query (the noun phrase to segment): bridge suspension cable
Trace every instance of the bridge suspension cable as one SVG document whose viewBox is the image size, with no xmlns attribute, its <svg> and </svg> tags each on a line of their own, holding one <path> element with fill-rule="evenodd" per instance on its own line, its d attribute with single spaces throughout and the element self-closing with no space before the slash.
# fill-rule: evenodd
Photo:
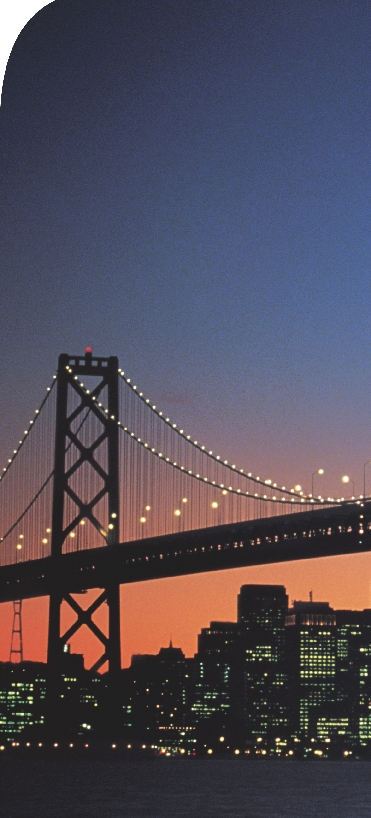
<svg viewBox="0 0 371 818">
<path fill-rule="evenodd" d="M 211 506 L 216 509 L 219 505 L 214 494 L 235 496 L 240 508 L 231 512 L 225 522 L 231 522 L 232 518 L 238 520 L 284 513 L 298 505 L 302 508 L 309 508 L 318 503 L 326 505 L 342 501 L 331 498 L 314 498 L 296 490 L 278 487 L 269 480 L 262 481 L 224 461 L 179 429 L 154 406 L 129 382 L 129 391 L 123 390 L 123 402 L 120 415 L 124 414 L 126 422 L 112 417 L 129 440 L 146 457 L 146 467 L 142 466 L 142 459 L 132 446 L 123 453 L 121 458 L 126 464 L 125 473 L 124 506 L 132 511 L 134 530 L 122 534 L 122 541 L 138 538 L 139 534 L 135 521 L 148 521 L 142 509 L 151 508 L 147 497 L 155 492 L 155 485 L 162 485 L 161 492 L 157 491 L 156 515 L 161 507 L 161 516 L 165 517 L 164 508 L 172 504 L 169 498 L 172 492 L 162 479 L 163 471 L 158 473 L 155 479 L 148 476 L 152 473 L 149 461 L 155 458 L 173 471 L 182 474 L 188 485 L 195 482 L 204 487 L 214 491 Z M 88 391 L 83 382 L 77 378 L 79 386 L 94 403 L 95 408 L 108 415 L 108 408 Z M 201 512 L 201 499 L 197 503 L 199 510 L 199 518 L 193 521 L 194 527 L 214 524 L 210 521 L 205 521 L 205 512 Z M 261 491 L 253 492 L 246 487 L 251 480 Z M 152 526 L 152 536 L 163 532 Z M 173 513 L 182 516 L 181 508 L 175 508 Z M 230 478 L 233 474 L 233 481 L 226 479 L 226 471 Z M 144 491 L 145 482 L 152 487 Z M 127 400 L 130 393 L 135 400 Z M 124 385 L 129 380 L 123 376 Z M 243 516 L 241 509 L 244 504 L 245 510 Z M 205 495 L 206 508 L 209 503 Z M 179 507 L 180 499 L 174 503 Z M 181 498 L 187 503 L 189 498 Z M 168 532 L 172 529 L 165 525 Z M 282 496 L 277 496 L 280 490 Z"/>
<path fill-rule="evenodd" d="M 56 376 L 54 376 L 51 385 L 47 387 L 45 396 L 30 421 L 1 474 L 0 479 L 0 541 L 1 545 L 0 560 L 1 564 L 22 561 L 48 555 L 51 507 L 52 489 L 51 480 L 53 470 L 55 410 L 55 403 L 53 398 Z"/>
<path fill-rule="evenodd" d="M 92 371 L 88 372 L 89 390 L 76 373 L 73 377 L 76 388 L 68 399 L 67 413 L 70 426 L 69 441 L 66 445 L 65 473 L 67 478 L 63 525 L 64 536 L 63 553 L 98 547 L 108 542 L 115 521 L 109 519 L 106 490 L 108 448 L 104 430 L 108 419 L 119 427 L 120 504 L 123 511 L 119 521 L 119 542 L 125 542 L 169 533 L 279 515 L 291 511 L 343 502 L 332 498 L 315 497 L 255 476 L 221 458 L 189 435 L 154 405 L 119 368 L 122 385 L 118 417 L 110 416 L 107 405 L 105 387 Z M 52 478 L 54 469 L 55 400 L 49 400 L 57 375 L 47 393 L 0 476 L 0 521 L 3 529 L 0 533 L 0 562 L 7 564 L 50 555 L 52 504 Z"/>
<path fill-rule="evenodd" d="M 31 500 L 26 507 L 4 535 L 0 538 L 0 542 L 3 542 L 13 531 L 22 520 L 33 505 L 37 500 L 50 481 L 54 474 L 54 470 L 50 472 L 50 473 L 39 489 Z M 88 409 L 85 416 L 82 421 L 78 428 L 78 432 L 81 429 L 90 412 L 90 409 Z M 72 445 L 71 441 L 66 448 L 66 453 L 68 452 Z"/>
<path fill-rule="evenodd" d="M 217 488 L 238 495 L 244 494 L 250 497 L 256 497 L 265 502 L 288 502 L 300 505 L 307 503 L 315 503 L 314 499 L 304 495 L 304 493 L 278 486 L 270 480 L 263 481 L 242 469 L 238 469 L 234 466 L 216 456 L 204 446 L 193 440 L 174 424 L 152 405 L 130 383 L 130 379 L 125 378 L 119 371 L 120 375 L 130 387 L 135 396 L 141 400 L 143 405 L 153 413 L 160 421 L 164 422 L 171 433 L 175 432 L 186 446 L 191 446 L 199 452 L 202 457 L 210 460 L 219 467 L 233 475 L 234 479 L 238 478 L 253 482 L 263 489 L 283 494 L 283 498 L 278 498 L 274 494 L 270 496 L 236 488 L 220 481 L 212 480 L 207 476 L 189 468 L 184 464 L 179 463 L 161 451 L 161 447 L 152 446 L 148 441 L 148 435 L 143 440 L 143 425 L 139 427 L 142 431 L 140 435 L 124 424 L 118 418 L 117 422 L 120 428 L 131 438 L 142 447 L 177 470 L 187 473 L 191 477 L 196 480 L 211 484 Z M 104 413 L 108 415 L 108 409 L 99 401 L 94 405 Z M 81 380 L 78 385 L 89 395 L 90 394 Z M 318 498 L 318 503 L 324 503 L 323 498 Z M 166 448 L 165 440 L 162 448 Z M 139 420 L 143 423 L 143 417 Z"/>
<path fill-rule="evenodd" d="M 285 496 L 279 496 L 274 485 L 266 482 L 259 485 L 264 494 L 247 488 L 250 478 L 244 471 L 230 468 L 220 459 L 212 456 L 197 442 L 190 446 L 188 437 L 183 434 L 172 434 L 173 428 L 156 411 L 148 412 L 148 402 L 137 400 L 138 395 L 135 390 L 126 389 L 124 379 L 121 401 L 120 415 L 125 417 L 125 422 L 109 414 L 104 398 L 87 389 L 82 380 L 75 376 L 78 387 L 94 409 L 95 418 L 102 416 L 116 422 L 122 432 L 119 459 L 123 467 L 121 485 L 121 506 L 124 510 L 120 524 L 120 542 L 140 539 L 144 536 L 156 536 L 176 530 L 187 530 L 218 524 L 251 519 L 294 511 L 298 504 L 301 509 L 313 507 L 311 498 L 295 494 L 285 488 Z"/>
<path fill-rule="evenodd" d="M 41 412 L 50 395 L 51 392 L 56 383 L 57 375 L 54 375 L 51 385 L 47 387 L 46 392 L 47 392 L 40 405 L 35 411 L 35 417 L 29 421 L 28 429 L 24 430 L 23 434 L 12 454 L 8 459 L 8 463 L 2 470 L 0 474 L 0 481 L 3 479 L 13 464 L 15 460 L 27 439 L 27 437 L 34 427 Z"/>
<path fill-rule="evenodd" d="M 40 488 L 35 495 L 8 530 L 0 539 L 0 542 L 4 542 L 11 533 L 15 530 L 17 526 L 23 519 L 34 504 L 38 499 L 46 487 L 53 476 L 54 472 L 52 471 L 46 479 Z"/>
<path fill-rule="evenodd" d="M 286 499 L 289 494 L 293 497 L 297 499 L 297 503 L 302 504 L 303 502 L 323 504 L 325 499 L 321 497 L 316 498 L 311 495 L 304 495 L 304 492 L 293 489 L 288 489 L 284 486 L 278 486 L 277 483 L 269 479 L 262 479 L 243 469 L 238 469 L 234 464 L 230 464 L 219 455 L 216 455 L 204 445 L 193 439 L 167 417 L 150 400 L 144 396 L 143 392 L 139 392 L 137 386 L 131 383 L 131 379 L 126 376 L 123 370 L 119 369 L 119 374 L 122 379 L 142 403 L 150 409 L 169 429 L 207 457 L 211 459 L 216 463 L 221 464 L 233 475 L 239 474 L 247 480 L 258 485 L 260 487 L 272 488 L 277 493 L 283 494 Z M 259 494 L 260 499 L 270 501 L 271 499 Z M 332 498 L 330 502 L 335 502 Z"/>
</svg>

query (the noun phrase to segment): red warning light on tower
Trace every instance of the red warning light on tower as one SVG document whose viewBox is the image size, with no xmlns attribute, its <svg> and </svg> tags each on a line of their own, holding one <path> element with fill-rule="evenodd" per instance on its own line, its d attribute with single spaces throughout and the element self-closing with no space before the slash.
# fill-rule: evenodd
<svg viewBox="0 0 371 818">
<path fill-rule="evenodd" d="M 92 354 L 92 348 L 89 346 L 88 345 L 85 349 L 85 354 L 90 355 Z"/>
</svg>

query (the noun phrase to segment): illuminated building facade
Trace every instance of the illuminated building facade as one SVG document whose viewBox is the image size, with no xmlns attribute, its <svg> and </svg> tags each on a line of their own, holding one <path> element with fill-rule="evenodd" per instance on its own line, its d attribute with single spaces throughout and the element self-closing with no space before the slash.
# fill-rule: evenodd
<svg viewBox="0 0 371 818">
<path fill-rule="evenodd" d="M 337 665 L 337 637 L 335 613 L 328 603 L 310 602 L 294 602 L 286 618 L 287 664 L 289 679 L 290 709 L 290 721 L 293 730 L 302 737 L 317 737 L 317 721 L 321 720 L 322 730 L 325 723 L 334 718 L 333 711 L 337 703 L 336 675 Z"/>
<path fill-rule="evenodd" d="M 106 716 L 109 712 L 111 691 L 107 674 L 97 675 L 85 670 L 82 655 L 71 654 L 68 646 L 64 647 L 60 694 L 62 729 L 56 725 L 54 738 L 124 738 L 129 745 L 153 747 L 163 753 L 248 753 L 251 757 L 291 755 L 304 758 L 314 755 L 335 758 L 355 754 L 369 758 L 371 754 L 371 611 L 335 611 L 324 602 L 295 602 L 288 611 L 285 587 L 272 585 L 243 585 L 238 598 L 238 622 L 213 622 L 199 634 L 197 652 L 194 658 L 186 658 L 180 648 L 162 648 L 157 655 L 133 655 L 130 667 L 121 671 L 121 716 L 112 735 L 112 724 Z M 45 697 L 47 682 L 47 665 L 33 662 L 11 663 L 0 663 L 0 734 L 3 741 L 21 738 L 29 741 L 45 737 Z"/>
<path fill-rule="evenodd" d="M 47 664 L 33 662 L 11 663 L 0 663 L 0 734 L 5 737 L 16 738 L 21 734 L 28 738 L 44 736 L 45 714 L 45 703 L 47 680 Z M 100 730 L 101 700 L 104 687 L 104 677 L 92 674 L 84 669 L 82 655 L 69 653 L 69 646 L 64 646 L 60 699 L 63 727 L 59 735 L 90 735 Z"/>
<path fill-rule="evenodd" d="M 6 737 L 13 738 L 22 733 L 31 735 L 39 731 L 43 727 L 45 718 L 46 672 L 46 665 L 42 663 L 27 662 L 17 663 L 0 663 L 0 734 Z"/>
<path fill-rule="evenodd" d="M 149 745 L 168 747 L 176 746 L 187 748 L 193 737 L 194 731 L 189 719 L 189 706 L 192 660 L 186 659 L 181 649 L 173 647 L 171 642 L 169 648 L 162 648 L 157 655 L 137 655 L 132 657 L 131 666 L 122 671 L 122 705 L 124 734 L 128 739 Z"/>
<path fill-rule="evenodd" d="M 241 714 L 243 694 L 242 671 L 242 663 L 243 657 L 240 630 L 237 623 L 212 621 L 208 628 L 202 629 L 198 639 L 198 651 L 194 660 L 192 712 L 193 723 L 198 726 L 198 734 L 209 738 L 223 735 L 236 737 L 241 731 Z"/>
<path fill-rule="evenodd" d="M 238 598 L 238 625 L 240 629 L 244 652 L 243 671 L 243 710 L 245 734 L 248 740 L 258 737 L 272 738 L 286 734 L 288 727 L 287 676 L 285 661 L 285 618 L 287 614 L 288 598 L 284 587 L 272 585 L 243 585 Z"/>
<path fill-rule="evenodd" d="M 350 743 L 358 743 L 362 746 L 371 745 L 371 610 L 359 611 L 340 610 L 336 612 L 337 626 L 337 658 L 338 662 L 337 677 L 338 699 L 349 720 L 348 734 Z"/>
</svg>

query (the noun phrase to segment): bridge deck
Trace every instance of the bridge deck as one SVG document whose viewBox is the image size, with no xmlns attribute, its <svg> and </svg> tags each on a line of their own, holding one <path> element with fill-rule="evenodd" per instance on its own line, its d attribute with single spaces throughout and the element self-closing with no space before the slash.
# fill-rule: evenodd
<svg viewBox="0 0 371 818">
<path fill-rule="evenodd" d="M 152 538 L 106 547 L 65 554 L 57 559 L 47 558 L 0 567 L 0 602 L 49 595 L 51 588 L 59 588 L 62 593 L 75 593 L 94 588 L 104 588 L 114 581 L 120 584 L 255 565 L 355 553 L 371 550 L 371 502 L 363 505 L 351 504 L 232 524 Z"/>
</svg>

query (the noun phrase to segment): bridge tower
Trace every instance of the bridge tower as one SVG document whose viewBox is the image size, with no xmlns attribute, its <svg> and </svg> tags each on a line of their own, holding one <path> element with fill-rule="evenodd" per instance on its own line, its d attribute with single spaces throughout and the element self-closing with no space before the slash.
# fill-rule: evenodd
<svg viewBox="0 0 371 818">
<path fill-rule="evenodd" d="M 114 705 L 121 666 L 119 585 L 114 577 L 105 580 L 105 586 L 98 597 L 87 610 L 83 609 L 69 591 L 68 582 L 62 575 L 63 557 L 80 525 L 86 523 L 96 538 L 96 532 L 109 549 L 119 542 L 119 487 L 118 434 L 119 401 L 118 394 L 118 361 L 117 357 L 101 358 L 93 357 L 91 349 L 87 348 L 84 357 L 59 355 L 57 390 L 51 552 L 52 576 L 49 611 L 48 652 L 48 674 L 46 720 L 48 731 L 54 732 L 60 728 L 61 709 L 60 704 L 63 646 L 83 625 L 87 626 L 103 645 L 103 653 L 90 670 L 96 671 L 107 661 L 112 716 L 115 720 Z M 63 601 L 67 602 L 77 616 L 74 623 L 65 633 L 61 633 L 61 607 Z M 105 603 L 108 607 L 108 635 L 104 634 L 92 619 L 94 612 Z M 105 409 L 98 409 L 98 404 L 102 401 Z M 92 417 L 92 423 L 87 422 L 88 416 Z"/>
</svg>

